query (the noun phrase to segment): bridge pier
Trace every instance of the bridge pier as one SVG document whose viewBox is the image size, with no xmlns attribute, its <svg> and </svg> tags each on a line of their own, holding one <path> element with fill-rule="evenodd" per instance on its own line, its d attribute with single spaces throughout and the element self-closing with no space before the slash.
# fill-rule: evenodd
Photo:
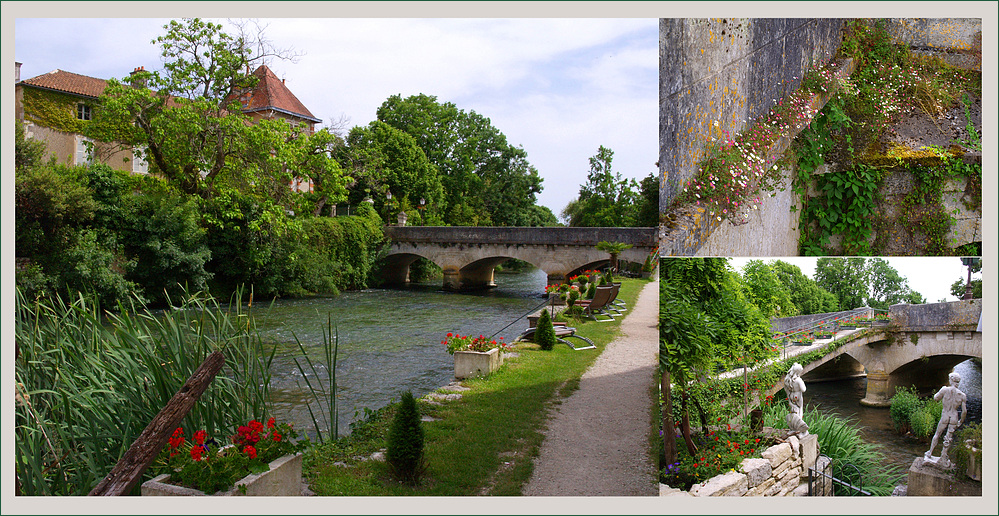
<svg viewBox="0 0 999 516">
<path fill-rule="evenodd" d="M 868 371 L 867 378 L 867 388 L 865 397 L 860 402 L 863 406 L 878 407 L 890 407 L 890 399 L 893 394 L 894 389 L 891 383 L 891 375 L 883 371 Z"/>
</svg>

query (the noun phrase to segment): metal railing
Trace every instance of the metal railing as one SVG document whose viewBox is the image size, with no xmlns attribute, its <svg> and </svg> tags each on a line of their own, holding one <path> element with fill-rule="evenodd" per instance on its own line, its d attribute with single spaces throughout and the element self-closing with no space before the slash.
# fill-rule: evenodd
<svg viewBox="0 0 999 516">
<path fill-rule="evenodd" d="M 832 460 L 825 456 L 820 456 L 815 465 L 809 468 L 808 496 L 834 496 L 838 486 L 841 493 L 846 492 L 848 496 L 872 496 L 872 493 L 863 488 L 863 478 L 860 469 L 852 464 L 846 464 L 842 466 L 852 468 L 855 472 L 856 484 L 835 477 L 833 473 L 828 473 L 832 468 Z"/>
</svg>

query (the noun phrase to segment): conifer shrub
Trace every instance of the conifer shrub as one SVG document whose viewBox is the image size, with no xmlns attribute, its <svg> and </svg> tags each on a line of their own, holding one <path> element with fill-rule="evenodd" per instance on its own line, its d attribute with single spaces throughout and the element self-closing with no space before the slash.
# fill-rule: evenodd
<svg viewBox="0 0 999 516">
<path fill-rule="evenodd" d="M 393 476 L 400 480 L 416 485 L 426 469 L 423 451 L 424 447 L 424 436 L 419 413 L 414 397 L 410 391 L 406 391 L 402 396 L 399 408 L 393 419 L 389 432 L 386 454 L 386 459 Z"/>
<path fill-rule="evenodd" d="M 553 349 L 556 342 L 556 337 L 551 318 L 548 311 L 542 311 L 538 321 L 534 337 L 535 342 L 539 345 L 541 349 L 547 351 Z"/>
</svg>

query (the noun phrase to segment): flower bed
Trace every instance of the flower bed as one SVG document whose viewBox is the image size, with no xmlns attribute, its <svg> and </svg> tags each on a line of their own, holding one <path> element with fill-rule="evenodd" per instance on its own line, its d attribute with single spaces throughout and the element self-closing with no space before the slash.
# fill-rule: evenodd
<svg viewBox="0 0 999 516">
<path fill-rule="evenodd" d="M 151 491 L 154 484 L 168 484 L 178 488 L 188 488 L 193 492 L 214 493 L 246 494 L 247 477 L 264 475 L 270 471 L 274 462 L 280 460 L 280 465 L 292 461 L 288 469 L 294 471 L 294 461 L 287 457 L 294 457 L 306 444 L 292 441 L 297 435 L 291 425 L 284 423 L 277 425 L 274 418 L 270 418 L 266 425 L 255 420 L 237 428 L 237 434 L 230 437 L 231 444 L 223 445 L 200 429 L 193 434 L 193 442 L 187 442 L 183 428 L 177 428 L 169 440 L 169 446 L 164 449 L 151 468 L 152 472 L 159 474 L 150 485 Z M 299 457 L 297 469 L 299 481 L 291 488 L 296 495 L 300 490 L 301 462 Z M 163 495 L 179 493 L 155 493 Z M 231 493 L 234 488 L 239 493 Z M 289 474 L 277 475 L 283 477 Z"/>
<path fill-rule="evenodd" d="M 774 441 L 770 439 L 742 432 L 718 429 L 711 430 L 706 434 L 699 434 L 691 437 L 697 447 L 697 452 L 694 456 L 689 454 L 682 437 L 678 435 L 676 439 L 679 454 L 678 461 L 665 467 L 661 473 L 661 482 L 687 491 L 694 485 L 736 467 L 743 459 L 760 456 L 758 452 Z"/>
</svg>

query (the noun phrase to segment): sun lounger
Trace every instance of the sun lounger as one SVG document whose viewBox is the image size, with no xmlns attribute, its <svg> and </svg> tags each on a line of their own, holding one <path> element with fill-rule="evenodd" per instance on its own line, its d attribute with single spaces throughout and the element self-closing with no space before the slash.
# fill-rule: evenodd
<svg viewBox="0 0 999 516">
<path fill-rule="evenodd" d="M 575 334 L 576 328 L 560 325 L 555 325 L 554 328 L 557 341 L 566 345 L 575 350 L 595 349 L 594 343 L 587 338 Z M 516 338 L 515 341 L 528 341 L 533 342 L 533 338 L 537 328 L 529 328 Z M 576 347 L 564 338 L 575 338 L 584 341 L 588 346 Z"/>
</svg>

